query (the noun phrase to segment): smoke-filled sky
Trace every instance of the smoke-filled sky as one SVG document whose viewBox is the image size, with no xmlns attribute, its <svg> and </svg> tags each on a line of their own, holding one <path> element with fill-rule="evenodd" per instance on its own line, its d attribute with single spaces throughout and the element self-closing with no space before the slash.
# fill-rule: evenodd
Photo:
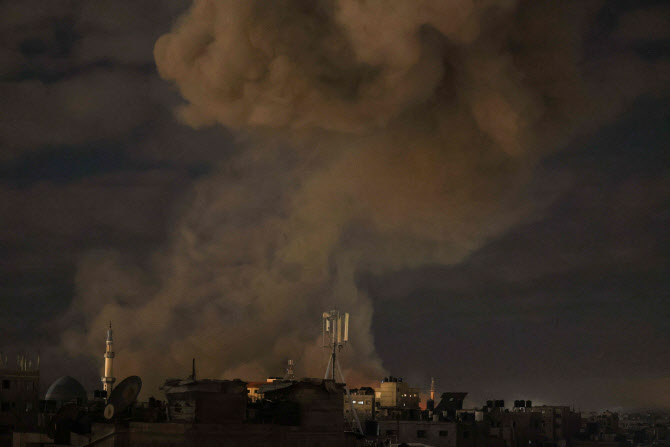
<svg viewBox="0 0 670 447">
<path fill-rule="evenodd" d="M 284 0 L 280 1 L 186 0 L 26 0 L 0 2 L 0 266 L 0 350 L 40 352 L 44 386 L 59 375 L 74 375 L 90 390 L 99 387 L 106 326 L 111 319 L 115 328 L 116 376 L 141 375 L 147 397 L 168 377 L 185 377 L 195 356 L 200 377 L 257 380 L 282 373 L 287 359 L 295 359 L 297 376 L 322 376 L 329 356 L 321 346 L 321 313 L 335 307 L 351 313 L 351 341 L 340 357 L 349 385 L 372 385 L 391 373 L 427 390 L 432 375 L 439 391 L 468 391 L 470 407 L 489 399 L 527 399 L 588 409 L 670 406 L 670 231 L 670 8 L 665 2 L 641 0 L 554 2 L 499 0 Z"/>
</svg>

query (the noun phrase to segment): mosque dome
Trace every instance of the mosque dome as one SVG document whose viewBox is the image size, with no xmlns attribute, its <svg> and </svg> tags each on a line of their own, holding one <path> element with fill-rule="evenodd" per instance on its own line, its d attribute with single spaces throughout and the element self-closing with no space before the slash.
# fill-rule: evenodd
<svg viewBox="0 0 670 447">
<path fill-rule="evenodd" d="M 69 376 L 63 376 L 52 383 L 48 389 L 45 398 L 46 400 L 55 401 L 62 403 L 72 402 L 83 403 L 87 401 L 87 396 L 86 391 L 82 385 L 75 379 Z"/>
</svg>

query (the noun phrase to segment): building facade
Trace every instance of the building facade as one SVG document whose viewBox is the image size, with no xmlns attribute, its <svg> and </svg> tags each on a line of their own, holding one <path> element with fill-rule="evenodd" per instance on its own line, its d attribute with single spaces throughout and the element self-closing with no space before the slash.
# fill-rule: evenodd
<svg viewBox="0 0 670 447">
<path fill-rule="evenodd" d="M 0 446 L 7 446 L 12 445 L 12 433 L 16 430 L 28 430 L 36 427 L 39 401 L 39 369 L 30 369 L 26 361 L 19 361 L 18 369 L 9 369 L 0 363 Z"/>
<path fill-rule="evenodd" d="M 402 378 L 389 377 L 382 380 L 379 387 L 376 391 L 376 398 L 377 406 L 382 408 L 411 409 L 419 409 L 420 401 L 420 389 L 412 387 L 407 383 L 402 381 Z"/>
<path fill-rule="evenodd" d="M 544 433 L 548 441 L 553 442 L 569 440 L 579 434 L 581 426 L 581 417 L 579 413 L 575 413 L 567 406 L 533 406 L 529 411 L 541 414 Z"/>
<path fill-rule="evenodd" d="M 358 389 L 350 389 L 350 396 L 343 395 L 344 412 L 345 420 L 350 424 L 352 424 L 354 420 L 352 413 L 352 408 L 357 413 L 359 422 L 362 424 L 366 421 L 375 419 L 376 399 L 375 390 L 370 387 L 362 387 Z"/>
</svg>

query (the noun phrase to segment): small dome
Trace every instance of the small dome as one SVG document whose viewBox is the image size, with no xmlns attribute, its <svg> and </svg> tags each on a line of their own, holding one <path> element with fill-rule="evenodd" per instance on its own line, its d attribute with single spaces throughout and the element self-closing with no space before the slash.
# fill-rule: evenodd
<svg viewBox="0 0 670 447">
<path fill-rule="evenodd" d="M 72 402 L 83 403 L 87 401 L 87 396 L 86 391 L 82 385 L 75 379 L 69 376 L 63 376 L 52 383 L 48 389 L 45 396 L 46 400 L 56 401 L 63 403 Z"/>
</svg>

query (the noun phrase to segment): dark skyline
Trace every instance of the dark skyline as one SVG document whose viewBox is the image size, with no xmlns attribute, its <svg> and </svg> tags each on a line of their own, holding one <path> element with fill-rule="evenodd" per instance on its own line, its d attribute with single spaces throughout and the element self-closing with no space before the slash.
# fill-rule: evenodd
<svg viewBox="0 0 670 447">
<path fill-rule="evenodd" d="M 343 366 L 353 385 L 368 384 L 391 373 L 427 390 L 432 375 L 441 391 L 468 391 L 471 407 L 489 399 L 526 399 L 590 409 L 670 406 L 670 325 L 670 231 L 670 8 L 662 1 L 589 1 L 571 5 L 528 1 L 454 2 L 390 2 L 382 7 L 373 2 L 341 1 L 226 2 L 173 0 L 101 1 L 24 0 L 0 3 L 0 110 L 0 302 L 0 350 L 41 351 L 44 384 L 65 373 L 77 377 L 89 390 L 99 386 L 106 324 L 114 320 L 118 376 L 141 375 L 149 390 L 168 377 L 188 375 L 191 357 L 197 357 L 202 376 L 255 380 L 280 373 L 286 359 L 297 360 L 297 376 L 321 376 L 328 356 L 320 346 L 320 313 L 336 305 L 352 314 L 352 341 L 343 354 Z"/>
</svg>

